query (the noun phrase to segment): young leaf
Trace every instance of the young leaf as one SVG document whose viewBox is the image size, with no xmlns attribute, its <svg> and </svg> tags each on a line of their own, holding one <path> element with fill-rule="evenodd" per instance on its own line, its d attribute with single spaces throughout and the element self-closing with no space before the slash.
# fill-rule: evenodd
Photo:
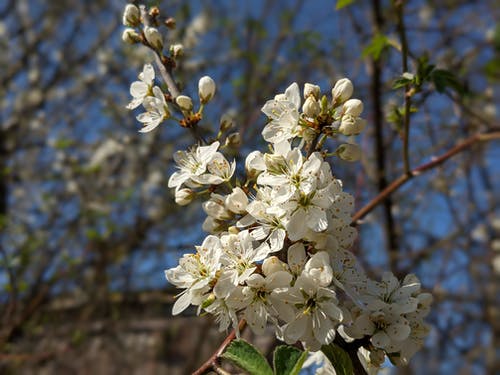
<svg viewBox="0 0 500 375">
<path fill-rule="evenodd" d="M 447 70 L 441 69 L 434 69 L 431 74 L 431 79 L 435 86 L 437 91 L 441 93 L 444 92 L 447 87 L 451 88 L 459 94 L 462 95 L 466 92 L 464 87 L 455 74 Z"/>
<path fill-rule="evenodd" d="M 253 346 L 245 341 L 241 339 L 239 340 L 235 340 L 231 343 L 223 354 L 222 357 L 231 361 L 251 375 L 272 375 L 273 371 L 262 354 Z"/>
<path fill-rule="evenodd" d="M 338 0 L 336 4 L 336 10 L 339 10 L 353 3 L 355 1 L 353 0 Z"/>
<path fill-rule="evenodd" d="M 362 52 L 362 57 L 371 56 L 375 60 L 379 59 L 382 53 L 390 44 L 388 39 L 385 35 L 378 33 L 373 38 L 368 46 L 366 46 Z"/>
<path fill-rule="evenodd" d="M 349 356 L 345 351 L 335 344 L 331 343 L 332 344 L 322 346 L 321 350 L 331 362 L 334 368 L 337 375 L 352 375 L 354 372 L 353 365 Z"/>
<path fill-rule="evenodd" d="M 307 351 L 302 351 L 292 346 L 285 345 L 281 345 L 276 348 L 273 355 L 273 359 L 274 375 L 298 375 L 307 357 Z"/>
<path fill-rule="evenodd" d="M 396 89 L 403 87 L 414 82 L 415 78 L 416 77 L 412 74 L 408 72 L 404 72 L 403 75 L 396 79 L 395 84 L 394 82 L 393 88 Z"/>
</svg>

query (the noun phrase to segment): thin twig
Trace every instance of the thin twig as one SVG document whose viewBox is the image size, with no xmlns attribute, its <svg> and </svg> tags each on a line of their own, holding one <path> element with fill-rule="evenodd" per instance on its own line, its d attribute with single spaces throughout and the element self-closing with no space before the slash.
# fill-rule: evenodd
<svg viewBox="0 0 500 375">
<path fill-rule="evenodd" d="M 205 363 L 194 372 L 193 371 L 192 375 L 201 375 L 210 369 L 219 368 L 218 362 L 221 356 L 229 344 L 235 339 L 236 335 L 236 330 L 233 330 L 224 340 L 217 350 L 213 354 Z M 241 319 L 238 325 L 238 329 L 240 332 L 244 329 L 246 325 L 246 321 L 243 319 Z"/>
<path fill-rule="evenodd" d="M 155 64 L 158 69 L 163 80 L 167 86 L 167 88 L 172 98 L 172 101 L 175 105 L 175 98 L 181 94 L 173 76 L 172 65 L 164 63 L 164 59 L 160 52 L 150 46 L 149 46 L 153 52 Z M 203 144 L 208 144 L 204 138 L 199 131 L 199 127 L 197 125 L 189 127 L 189 129 L 195 139 L 199 142 Z M 144 5 L 140 5 L 141 18 L 143 23 L 145 27 L 151 26 L 150 18 Z"/>
<path fill-rule="evenodd" d="M 414 169 L 408 174 L 403 174 L 390 184 L 367 204 L 355 213 L 352 219 L 352 224 L 355 224 L 391 195 L 391 194 L 408 181 L 414 177 L 435 167 L 443 163 L 450 158 L 470 147 L 476 143 L 500 139 L 500 131 L 494 131 L 496 132 L 484 133 L 479 133 L 470 137 L 453 147 L 442 155 L 434 158 L 430 162 L 422 164 Z"/>
</svg>

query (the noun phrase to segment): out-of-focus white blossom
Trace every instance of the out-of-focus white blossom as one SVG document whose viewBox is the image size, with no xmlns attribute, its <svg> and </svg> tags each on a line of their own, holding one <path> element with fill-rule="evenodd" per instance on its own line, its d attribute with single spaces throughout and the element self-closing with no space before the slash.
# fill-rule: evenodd
<svg viewBox="0 0 500 375">
<path fill-rule="evenodd" d="M 353 162 L 359 160 L 361 156 L 361 150 L 359 146 L 355 144 L 347 143 L 346 144 L 342 144 L 337 150 L 338 156 L 343 160 Z"/>
<path fill-rule="evenodd" d="M 171 55 L 175 58 L 177 58 L 183 55 L 184 53 L 184 46 L 181 44 L 175 44 L 170 46 L 170 51 Z"/>
</svg>

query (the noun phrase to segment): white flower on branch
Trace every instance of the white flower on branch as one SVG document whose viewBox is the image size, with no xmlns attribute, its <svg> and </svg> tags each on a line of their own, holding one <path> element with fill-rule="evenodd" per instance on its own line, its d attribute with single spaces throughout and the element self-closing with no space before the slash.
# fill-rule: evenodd
<svg viewBox="0 0 500 375">
<path fill-rule="evenodd" d="M 143 133 L 152 131 L 166 119 L 170 117 L 170 113 L 164 94 L 158 86 L 153 87 L 153 92 L 154 96 L 148 96 L 144 99 L 143 104 L 146 112 L 142 113 L 137 116 L 138 121 L 144 124 L 144 127 L 138 131 Z"/>
<path fill-rule="evenodd" d="M 165 271 L 165 275 L 168 281 L 179 288 L 185 289 L 178 297 L 173 308 L 173 315 L 176 315 L 183 311 L 191 304 L 200 304 L 202 301 L 201 297 L 203 293 L 208 291 L 208 285 L 216 276 L 217 271 L 221 268 L 220 259 L 222 252 L 222 247 L 219 238 L 212 236 L 207 236 L 201 246 L 196 247 L 197 252 L 194 254 L 185 254 L 179 261 L 179 266 Z"/>
<path fill-rule="evenodd" d="M 271 120 L 263 129 L 262 134 L 265 140 L 272 143 L 276 143 L 288 140 L 300 134 L 301 128 L 299 124 L 299 110 L 301 101 L 299 89 L 297 83 L 293 83 L 286 90 L 284 94 L 277 95 L 274 100 L 270 100 L 261 108 L 262 112 Z"/>
<path fill-rule="evenodd" d="M 208 163 L 210 162 L 217 152 L 219 146 L 219 142 L 215 142 L 208 146 L 199 146 L 189 151 L 177 151 L 174 155 L 174 160 L 176 163 L 179 170 L 173 173 L 169 179 L 168 184 L 168 188 L 179 188 L 183 184 L 192 178 L 199 176 L 206 172 Z"/>
<path fill-rule="evenodd" d="M 142 72 L 138 75 L 139 80 L 132 83 L 130 87 L 130 93 L 133 98 L 131 102 L 125 107 L 128 109 L 134 109 L 141 105 L 146 97 L 152 94 L 152 90 L 153 82 L 155 78 L 155 74 L 153 66 L 150 64 L 145 64 Z"/>
<path fill-rule="evenodd" d="M 303 272 L 296 281 L 293 287 L 285 289 L 279 289 L 273 292 L 271 296 L 280 318 L 287 322 L 280 330 L 283 339 L 287 344 L 292 344 L 300 340 L 304 342 L 304 346 L 310 350 L 319 350 L 321 346 L 331 343 L 335 337 L 336 332 L 336 328 L 343 319 L 343 314 L 338 302 L 335 292 L 332 288 L 324 287 L 313 276 L 306 272 Z"/>
</svg>

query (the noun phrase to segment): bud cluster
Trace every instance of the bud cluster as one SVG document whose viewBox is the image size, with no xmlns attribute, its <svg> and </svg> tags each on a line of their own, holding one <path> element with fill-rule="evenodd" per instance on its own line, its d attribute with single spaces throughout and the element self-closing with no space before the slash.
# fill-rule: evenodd
<svg viewBox="0 0 500 375">
<path fill-rule="evenodd" d="M 263 113 L 267 115 L 270 121 L 265 127 L 263 133 L 264 139 L 272 144 L 297 137 L 302 138 L 308 143 L 322 136 L 336 138 L 340 135 L 347 136 L 359 135 L 366 125 L 366 121 L 359 117 L 363 109 L 363 103 L 358 99 L 350 99 L 353 92 L 353 85 L 349 79 L 343 78 L 337 82 L 332 90 L 331 100 L 325 95 L 321 96 L 320 86 L 309 83 L 304 84 L 304 102 L 301 107 L 301 99 L 298 85 L 294 83 L 286 89 L 285 93 L 276 95 L 274 99 L 267 102 L 262 109 Z M 346 161 L 357 161 L 361 155 L 359 147 L 351 141 L 338 149 L 335 154 Z"/>
</svg>

